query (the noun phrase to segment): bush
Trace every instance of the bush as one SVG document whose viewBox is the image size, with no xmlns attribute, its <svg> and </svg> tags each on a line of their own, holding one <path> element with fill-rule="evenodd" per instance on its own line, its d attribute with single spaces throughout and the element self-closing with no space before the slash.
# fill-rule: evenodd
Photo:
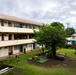
<svg viewBox="0 0 76 75">
<path fill-rule="evenodd" d="M 0 69 L 2 69 L 6 67 L 8 66 L 3 63 L 2 62 L 1 60 L 0 65 Z"/>
<path fill-rule="evenodd" d="M 66 44 L 64 48 L 68 48 L 72 49 L 75 48 L 71 45 Z"/>
<path fill-rule="evenodd" d="M 3 69 L 7 67 L 11 68 L 14 67 L 6 64 L 2 61 L 0 61 L 0 69 Z"/>
</svg>

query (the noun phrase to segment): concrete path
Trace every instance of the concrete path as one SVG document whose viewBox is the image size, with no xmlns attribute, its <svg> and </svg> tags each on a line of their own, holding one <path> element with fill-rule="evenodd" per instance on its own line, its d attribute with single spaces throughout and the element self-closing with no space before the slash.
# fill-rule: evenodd
<svg viewBox="0 0 76 75">
<path fill-rule="evenodd" d="M 8 58 L 15 58 L 16 55 L 18 55 L 18 56 L 24 53 L 18 53 L 16 54 L 10 55 L 8 56 L 0 57 L 0 61 L 6 60 Z"/>
</svg>

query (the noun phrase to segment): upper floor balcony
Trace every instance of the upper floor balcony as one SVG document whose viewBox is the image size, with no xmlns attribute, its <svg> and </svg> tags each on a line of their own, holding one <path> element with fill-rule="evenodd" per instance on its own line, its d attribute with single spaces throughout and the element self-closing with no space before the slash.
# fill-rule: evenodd
<svg viewBox="0 0 76 75">
<path fill-rule="evenodd" d="M 33 43 L 34 41 L 34 39 L 23 39 L 25 40 L 21 39 L 23 40 L 12 40 L 4 41 L 0 41 L 0 47 L 10 46 L 15 45 L 24 44 Z"/>
<path fill-rule="evenodd" d="M 20 28 L 10 27 L 0 26 L 0 32 L 7 33 L 33 33 L 33 29 L 28 29 L 30 28 L 26 29 L 28 28 Z M 39 29 L 34 29 L 37 30 Z"/>
</svg>

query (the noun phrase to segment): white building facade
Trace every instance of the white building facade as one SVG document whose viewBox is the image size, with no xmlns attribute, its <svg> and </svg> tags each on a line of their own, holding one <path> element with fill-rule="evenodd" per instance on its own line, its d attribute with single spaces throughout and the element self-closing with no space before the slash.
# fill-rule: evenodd
<svg viewBox="0 0 76 75">
<path fill-rule="evenodd" d="M 0 15 L 0 57 L 8 56 L 11 55 L 22 52 L 23 53 L 31 51 L 39 48 L 39 45 L 34 43 L 34 34 L 33 30 L 36 29 L 34 30 L 38 30 L 41 25 L 42 27 L 42 23 L 32 21 L 28 20 L 15 17 L 7 15 L 1 14 Z"/>
</svg>

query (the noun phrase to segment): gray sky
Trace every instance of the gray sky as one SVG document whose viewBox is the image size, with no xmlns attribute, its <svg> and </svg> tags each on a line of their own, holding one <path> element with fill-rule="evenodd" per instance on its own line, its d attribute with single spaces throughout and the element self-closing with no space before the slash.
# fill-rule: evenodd
<svg viewBox="0 0 76 75">
<path fill-rule="evenodd" d="M 18 17 L 24 18 L 40 22 L 45 23 L 50 23 L 54 21 L 58 21 L 64 23 L 66 27 L 67 22 L 68 23 L 70 23 L 69 27 L 73 27 L 76 28 L 76 0 L 0 0 L 0 13 L 2 13 L 15 16 Z"/>
</svg>

